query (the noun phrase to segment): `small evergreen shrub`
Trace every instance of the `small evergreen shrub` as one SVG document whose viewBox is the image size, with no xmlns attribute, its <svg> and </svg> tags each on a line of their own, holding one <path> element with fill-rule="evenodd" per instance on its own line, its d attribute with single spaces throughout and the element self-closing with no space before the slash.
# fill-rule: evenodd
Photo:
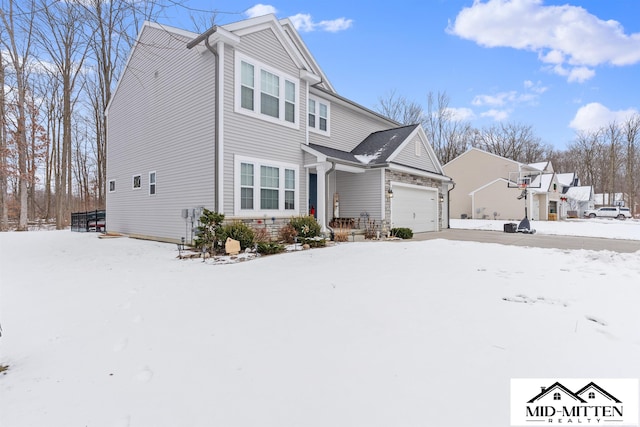
<svg viewBox="0 0 640 427">
<path fill-rule="evenodd" d="M 266 255 L 277 254 L 285 251 L 285 245 L 275 242 L 257 242 L 257 252 L 261 254 Z"/>
<path fill-rule="evenodd" d="M 290 223 L 292 227 L 296 230 L 299 240 L 316 237 L 320 235 L 321 227 L 313 216 L 300 216 L 291 218 Z"/>
<path fill-rule="evenodd" d="M 402 239 L 410 239 L 413 237 L 413 233 L 411 229 L 409 228 L 405 228 L 399 227 L 401 228 L 392 228 L 390 232 L 391 232 L 391 235 Z"/>
<path fill-rule="evenodd" d="M 240 242 L 241 250 L 245 250 L 247 248 L 252 248 L 254 244 L 254 232 L 249 226 L 241 222 L 238 221 L 222 226 L 218 234 L 219 240 L 223 246 L 228 238 L 231 238 Z"/>
<path fill-rule="evenodd" d="M 197 236 L 194 240 L 194 244 L 196 248 L 200 249 L 205 245 L 208 249 L 210 253 L 218 249 L 219 236 L 218 235 L 222 226 L 222 221 L 223 223 L 225 215 L 204 208 L 202 214 L 199 219 L 200 224 L 197 228 Z"/>
<path fill-rule="evenodd" d="M 319 237 L 314 237 L 312 238 L 307 238 L 299 239 L 299 243 L 309 245 L 310 248 L 314 248 L 325 247 L 326 245 L 326 239 Z"/>
</svg>

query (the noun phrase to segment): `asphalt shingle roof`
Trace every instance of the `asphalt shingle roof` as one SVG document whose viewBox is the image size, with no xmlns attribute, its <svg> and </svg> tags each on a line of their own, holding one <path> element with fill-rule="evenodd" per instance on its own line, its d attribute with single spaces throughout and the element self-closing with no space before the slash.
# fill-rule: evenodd
<svg viewBox="0 0 640 427">
<path fill-rule="evenodd" d="M 419 125 L 415 124 L 376 132 L 372 133 L 359 144 L 350 152 L 348 152 L 315 144 L 309 144 L 309 147 L 329 157 L 358 164 L 367 165 L 378 165 L 387 163 L 389 158 Z"/>
</svg>

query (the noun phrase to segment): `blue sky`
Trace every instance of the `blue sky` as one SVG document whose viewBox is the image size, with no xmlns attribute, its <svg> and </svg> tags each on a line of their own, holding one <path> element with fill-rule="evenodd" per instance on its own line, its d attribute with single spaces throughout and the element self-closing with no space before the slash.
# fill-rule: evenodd
<svg viewBox="0 0 640 427">
<path fill-rule="evenodd" d="M 428 93 L 446 92 L 457 115 L 478 128 L 505 121 L 531 125 L 543 142 L 563 150 L 579 130 L 590 130 L 614 121 L 622 121 L 631 114 L 640 113 L 640 0 L 570 0 L 566 2 L 547 0 L 404 0 L 384 2 L 353 0 L 294 1 L 286 0 L 259 3 L 240 0 L 187 0 L 181 5 L 166 10 L 159 22 L 193 31 L 191 16 L 210 10 L 218 11 L 216 23 L 223 24 L 270 12 L 281 18 L 292 18 L 301 36 L 338 93 L 366 107 L 374 109 L 380 99 L 393 92 L 421 104 L 426 111 Z"/>
</svg>

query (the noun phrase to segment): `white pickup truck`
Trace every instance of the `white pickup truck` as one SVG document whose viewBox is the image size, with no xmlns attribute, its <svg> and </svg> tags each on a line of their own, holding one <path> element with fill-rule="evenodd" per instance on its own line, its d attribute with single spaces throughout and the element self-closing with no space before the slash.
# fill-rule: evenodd
<svg viewBox="0 0 640 427">
<path fill-rule="evenodd" d="M 602 217 L 605 218 L 615 218 L 623 220 L 627 218 L 631 218 L 630 208 L 612 206 L 606 206 L 591 210 L 584 211 L 584 216 L 590 218 Z"/>
</svg>

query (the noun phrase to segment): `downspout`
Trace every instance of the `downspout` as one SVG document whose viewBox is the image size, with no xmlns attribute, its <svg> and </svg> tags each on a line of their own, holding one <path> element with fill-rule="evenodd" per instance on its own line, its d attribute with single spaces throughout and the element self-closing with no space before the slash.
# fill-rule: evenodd
<svg viewBox="0 0 640 427">
<path fill-rule="evenodd" d="M 208 35 L 205 39 L 205 45 L 210 52 L 214 55 L 215 61 L 215 82 L 214 86 L 215 94 L 214 140 L 215 151 L 214 154 L 214 162 L 215 166 L 214 183 L 215 193 L 214 202 L 215 212 L 219 212 L 219 191 L 223 191 L 220 188 L 219 176 L 221 172 L 219 169 L 219 161 L 220 141 L 219 134 L 220 116 L 219 101 L 220 97 L 219 78 L 219 56 L 217 51 L 210 45 Z M 216 27 L 213 27 L 212 33 L 215 32 Z"/>
<path fill-rule="evenodd" d="M 447 228 L 450 228 L 450 219 L 451 221 L 450 214 L 450 192 L 454 190 L 456 185 L 454 181 L 451 181 L 451 182 L 453 186 L 448 190 L 447 203 L 447 218 L 448 216 L 447 225 L 448 225 Z"/>
<path fill-rule="evenodd" d="M 220 115 L 219 106 L 220 93 L 219 88 L 219 57 L 218 53 L 209 43 L 209 37 L 217 31 L 217 26 L 214 26 L 187 44 L 187 48 L 191 49 L 195 46 L 204 41 L 206 48 L 214 55 L 215 61 L 215 84 L 214 88 L 215 92 L 215 105 L 214 128 L 214 162 L 215 166 L 214 183 L 215 192 L 214 203 L 214 211 L 218 213 L 219 209 L 218 194 L 220 190 L 219 185 L 219 149 L 220 145 L 219 134 Z"/>
</svg>

